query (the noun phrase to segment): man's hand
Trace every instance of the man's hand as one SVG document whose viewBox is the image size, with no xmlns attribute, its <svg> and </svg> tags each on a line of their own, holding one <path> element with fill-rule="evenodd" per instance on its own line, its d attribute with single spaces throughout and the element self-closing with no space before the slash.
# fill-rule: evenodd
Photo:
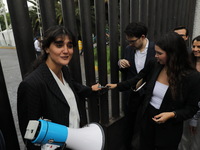
<svg viewBox="0 0 200 150">
<path fill-rule="evenodd" d="M 119 67 L 122 68 L 126 68 L 130 67 L 130 65 L 129 61 L 125 59 L 121 59 L 120 61 L 119 59 Z"/>
<path fill-rule="evenodd" d="M 106 87 L 110 88 L 108 89 L 113 89 L 117 87 L 117 84 L 107 84 Z"/>
</svg>

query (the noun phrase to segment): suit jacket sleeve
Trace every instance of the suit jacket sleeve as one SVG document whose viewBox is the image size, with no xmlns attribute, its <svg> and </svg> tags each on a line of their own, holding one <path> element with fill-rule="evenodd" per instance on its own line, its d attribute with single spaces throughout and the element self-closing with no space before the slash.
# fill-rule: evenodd
<svg viewBox="0 0 200 150">
<path fill-rule="evenodd" d="M 37 120 L 40 118 L 37 116 L 41 116 L 41 112 L 37 111 L 40 110 L 41 110 L 42 105 L 40 100 L 40 96 L 38 95 L 41 93 L 36 90 L 40 88 L 35 88 L 34 85 L 28 84 L 28 83 L 23 81 L 19 86 L 18 91 L 18 95 L 17 100 L 18 98 L 17 106 L 18 116 L 20 127 L 20 131 L 21 129 L 22 136 L 24 136 L 26 128 L 30 118 Z M 38 109 L 35 109 L 36 108 Z"/>
<path fill-rule="evenodd" d="M 157 64 L 156 60 L 155 59 L 151 59 L 147 64 L 139 73 L 139 74 L 132 78 L 128 80 L 121 82 L 117 84 L 117 87 L 119 91 L 124 91 L 128 90 L 132 88 L 133 89 L 135 89 L 135 87 L 138 81 L 143 78 L 144 82 L 148 74 L 155 64 Z"/>
<path fill-rule="evenodd" d="M 65 78 L 67 81 L 71 86 L 72 89 L 73 87 L 78 96 L 82 98 L 86 98 L 90 96 L 93 92 L 92 93 L 92 88 L 81 84 L 73 80 L 72 76 L 71 75 L 69 67 L 66 67 L 66 66 L 62 68 L 64 76 L 65 76 Z"/>
<path fill-rule="evenodd" d="M 77 93 L 79 97 L 87 98 L 87 97 L 91 96 L 91 95 L 93 92 L 91 87 L 85 86 L 76 82 L 73 82 L 73 87 L 74 85 L 75 90 Z"/>
<path fill-rule="evenodd" d="M 183 91 L 182 92 L 185 105 L 179 109 L 176 109 L 175 111 L 177 115 L 176 120 L 177 121 L 181 121 L 186 120 L 192 118 L 194 114 L 198 111 L 199 107 L 198 108 L 198 103 L 200 100 L 200 91 L 199 93 L 200 85 L 200 74 L 198 72 L 194 72 L 196 73 L 192 73 L 184 82 L 185 82 L 185 87 L 183 87 Z M 186 95 L 188 96 L 185 96 Z"/>
</svg>

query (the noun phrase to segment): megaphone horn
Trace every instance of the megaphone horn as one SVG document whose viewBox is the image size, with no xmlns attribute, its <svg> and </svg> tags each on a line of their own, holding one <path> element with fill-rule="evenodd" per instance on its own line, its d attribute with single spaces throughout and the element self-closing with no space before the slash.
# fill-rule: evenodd
<svg viewBox="0 0 200 150">
<path fill-rule="evenodd" d="M 102 128 L 99 124 L 95 123 L 92 123 L 82 128 L 76 129 L 72 128 L 68 128 L 68 137 L 66 141 L 67 147 L 76 150 L 103 150 L 105 142 L 105 136 Z"/>
<path fill-rule="evenodd" d="M 66 147 L 76 150 L 103 150 L 105 143 L 105 136 L 102 127 L 97 123 L 92 123 L 87 125 L 82 128 L 69 128 L 63 125 L 58 124 L 48 121 L 39 119 L 38 121 L 34 120 L 30 120 L 28 125 L 26 131 L 24 138 L 29 140 L 33 140 L 31 142 L 35 144 L 39 144 L 43 147 L 45 147 L 45 145 L 49 145 L 49 144 L 62 146 L 65 142 L 66 143 Z"/>
</svg>

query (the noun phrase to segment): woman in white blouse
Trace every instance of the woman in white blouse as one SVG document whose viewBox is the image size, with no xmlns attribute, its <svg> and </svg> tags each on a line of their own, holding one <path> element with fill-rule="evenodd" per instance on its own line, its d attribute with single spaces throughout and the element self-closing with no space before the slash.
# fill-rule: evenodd
<svg viewBox="0 0 200 150">
<path fill-rule="evenodd" d="M 35 69 L 29 74 L 26 77 L 20 84 L 18 89 L 17 106 L 19 122 L 20 129 L 23 137 L 29 120 L 37 120 L 41 117 L 45 119 L 48 119 L 55 123 L 61 124 L 73 128 L 78 128 L 84 125 L 85 123 L 83 120 L 85 113 L 84 109 L 80 103 L 80 100 L 83 100 L 83 97 L 87 97 L 93 93 L 93 91 L 97 91 L 101 89 L 97 86 L 100 84 L 96 84 L 90 87 L 84 86 L 78 83 L 73 81 L 71 77 L 68 65 L 72 57 L 73 53 L 73 49 L 76 44 L 75 39 L 71 32 L 67 29 L 61 26 L 53 26 L 46 31 L 42 43 L 43 54 L 40 56 L 35 65 Z M 37 147 L 28 142 L 26 146 L 28 150 L 41 149 L 40 147 Z"/>
<path fill-rule="evenodd" d="M 183 121 L 184 121 L 190 118 L 197 112 L 198 108 L 198 103 L 200 99 L 200 91 L 199 93 L 200 85 L 200 74 L 192 65 L 190 61 L 185 42 L 177 33 L 173 32 L 166 34 L 159 38 L 155 45 L 155 52 L 156 50 L 155 60 L 150 61 L 144 69 L 142 69 L 138 75 L 132 79 L 115 84 L 107 84 L 111 89 L 116 88 L 120 91 L 127 90 L 131 88 L 135 89 L 137 82 L 142 79 L 147 84 L 143 87 L 145 92 L 144 97 L 141 101 L 142 101 L 138 113 L 135 130 L 135 134 L 132 141 L 132 150 L 177 150 L 179 142 L 180 142 L 183 130 Z"/>
</svg>

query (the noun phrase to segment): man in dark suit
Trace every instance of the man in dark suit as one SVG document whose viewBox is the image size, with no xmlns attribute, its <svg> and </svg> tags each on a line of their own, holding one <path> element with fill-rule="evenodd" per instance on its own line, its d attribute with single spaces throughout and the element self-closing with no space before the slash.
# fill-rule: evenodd
<svg viewBox="0 0 200 150">
<path fill-rule="evenodd" d="M 118 65 L 123 76 L 123 80 L 127 80 L 137 75 L 141 69 L 145 68 L 144 67 L 151 58 L 154 58 L 155 54 L 154 43 L 149 41 L 146 36 L 148 31 L 147 27 L 142 23 L 138 23 L 132 22 L 125 28 L 126 39 L 129 45 L 126 48 L 124 52 L 124 58 L 123 58 L 118 61 Z M 142 91 L 136 92 L 134 92 L 131 90 L 128 91 L 123 93 L 123 99 L 124 109 L 126 121 L 126 136 L 125 141 L 127 150 L 130 149 L 131 141 L 132 138 L 135 121 L 138 106 L 140 101 L 139 100 L 142 94 Z"/>
<path fill-rule="evenodd" d="M 186 27 L 182 26 L 177 26 L 179 27 L 174 28 L 174 32 L 178 33 L 185 41 L 187 41 L 189 37 L 188 33 L 189 33 L 188 29 Z"/>
<path fill-rule="evenodd" d="M 189 43 L 188 39 L 189 41 L 189 30 L 184 26 L 179 26 L 175 28 L 174 27 L 173 31 L 179 34 L 184 40 L 186 42 L 188 53 L 192 53 L 190 52 L 192 51 L 190 47 Z"/>
</svg>

